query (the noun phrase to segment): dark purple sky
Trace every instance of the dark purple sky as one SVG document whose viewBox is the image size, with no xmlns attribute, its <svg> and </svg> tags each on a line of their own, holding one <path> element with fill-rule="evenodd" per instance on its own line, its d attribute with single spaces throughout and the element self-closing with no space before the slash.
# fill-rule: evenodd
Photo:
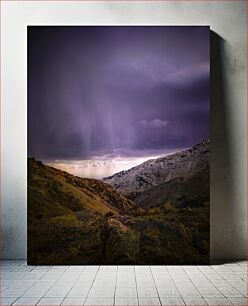
<svg viewBox="0 0 248 306">
<path fill-rule="evenodd" d="M 166 27 L 161 26 L 117 27 L 94 26 L 70 27 L 65 26 L 57 27 L 28 27 L 28 155 L 43 159 L 58 159 L 87 158 L 93 155 L 108 154 L 116 151 L 133 155 L 149 155 L 149 151 L 165 152 L 187 147 L 209 138 L 210 80 L 209 27 Z"/>
</svg>

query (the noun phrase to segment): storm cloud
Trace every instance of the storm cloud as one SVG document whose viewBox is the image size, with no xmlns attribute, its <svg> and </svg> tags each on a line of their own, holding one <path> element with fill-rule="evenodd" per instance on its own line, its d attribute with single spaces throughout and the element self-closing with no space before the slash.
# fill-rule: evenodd
<svg viewBox="0 0 248 306">
<path fill-rule="evenodd" d="M 109 154 L 116 152 L 126 152 L 144 156 L 146 152 L 155 151 L 166 152 L 187 147 L 209 138 L 210 78 L 209 27 L 201 26 L 174 27 L 158 26 L 83 26 L 79 27 L 69 26 L 30 26 L 28 30 L 28 155 L 43 159 L 67 159 L 78 158 L 85 159 L 94 155 Z"/>
</svg>

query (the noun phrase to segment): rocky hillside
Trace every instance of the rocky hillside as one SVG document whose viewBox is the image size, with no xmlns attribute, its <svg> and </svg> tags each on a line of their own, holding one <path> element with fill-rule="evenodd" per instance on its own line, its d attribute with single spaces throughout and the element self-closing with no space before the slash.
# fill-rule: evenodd
<svg viewBox="0 0 248 306">
<path fill-rule="evenodd" d="M 201 192 L 201 188 L 205 188 L 209 188 L 209 141 L 204 142 L 196 145 L 191 148 L 156 159 L 152 159 L 145 162 L 140 165 L 125 171 L 120 172 L 110 177 L 104 178 L 103 181 L 112 185 L 116 190 L 136 203 L 143 207 L 148 207 L 164 203 L 170 194 L 172 196 L 172 191 L 189 188 L 192 189 L 193 185 L 198 186 L 196 190 L 191 191 L 197 193 Z M 197 183 L 198 178 L 200 178 L 201 184 Z M 207 189 L 207 195 L 210 191 Z M 176 188 L 176 186 L 183 186 L 181 187 Z M 159 194 L 159 202 L 157 199 Z"/>
<path fill-rule="evenodd" d="M 210 179 L 209 167 L 200 171 L 188 178 L 176 178 L 172 180 L 151 188 L 146 191 L 136 194 L 136 195 L 133 199 L 134 202 L 141 207 L 146 209 L 155 206 L 165 205 L 168 203 L 174 207 L 178 208 L 189 207 L 200 207 L 206 203 L 209 203 L 210 187 Z"/>
<path fill-rule="evenodd" d="M 120 213 L 131 214 L 136 212 L 140 209 L 136 205 L 121 195 L 113 188 L 108 184 L 96 179 L 83 178 L 77 177 L 66 172 L 44 165 L 40 162 L 35 160 L 33 157 L 28 160 L 28 195 L 37 201 L 52 200 L 54 205 L 57 204 L 74 212 L 87 211 L 96 213 L 102 215 L 112 212 L 113 214 Z"/>
<path fill-rule="evenodd" d="M 118 193 L 109 185 L 95 179 L 89 179 L 76 177 L 66 172 L 50 167 L 46 166 L 32 158 L 28 159 L 28 239 L 29 259 L 33 262 L 37 262 L 37 257 L 40 263 L 47 263 L 62 259 L 61 254 L 67 252 L 66 257 L 70 258 L 70 252 L 77 253 L 82 248 L 82 242 L 87 249 L 86 255 L 89 251 L 92 245 L 94 252 L 94 243 L 98 240 L 93 238 L 105 223 L 105 219 L 109 216 L 114 216 L 118 217 L 122 215 L 133 216 L 139 214 L 142 210 L 133 203 Z M 49 252 L 50 258 L 46 257 Z"/>
<path fill-rule="evenodd" d="M 37 264 L 143 264 L 209 264 L 209 204 L 207 200 L 200 206 L 187 207 L 171 205 L 169 201 L 162 201 L 157 207 L 149 208 L 145 210 L 137 206 L 131 201 L 122 196 L 109 185 L 98 180 L 75 177 L 69 173 L 46 166 L 32 158 L 28 160 L 28 264 Z M 173 183 L 169 192 L 177 197 L 179 185 Z"/>
</svg>

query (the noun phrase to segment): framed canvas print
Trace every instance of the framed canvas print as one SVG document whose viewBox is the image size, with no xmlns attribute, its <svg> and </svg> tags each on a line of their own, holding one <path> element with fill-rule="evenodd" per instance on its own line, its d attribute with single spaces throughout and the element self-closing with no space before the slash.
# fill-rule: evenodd
<svg viewBox="0 0 248 306">
<path fill-rule="evenodd" d="M 210 29 L 206 26 L 28 26 L 28 33 L 28 264 L 118 264 L 150 265 L 155 264 L 208 264 L 210 259 L 209 248 L 210 168 L 209 156 L 210 120 Z"/>
</svg>

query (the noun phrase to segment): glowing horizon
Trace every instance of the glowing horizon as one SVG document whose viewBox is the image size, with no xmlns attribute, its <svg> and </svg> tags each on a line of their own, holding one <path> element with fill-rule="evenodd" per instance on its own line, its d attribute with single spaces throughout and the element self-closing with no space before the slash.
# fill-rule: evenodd
<svg viewBox="0 0 248 306">
<path fill-rule="evenodd" d="M 158 158 L 163 155 L 156 155 L 158 156 L 138 157 L 118 157 L 110 159 L 100 159 L 74 160 L 62 160 L 48 161 L 43 163 L 47 165 L 80 177 L 89 178 L 101 179 L 112 175 L 121 171 L 125 171 L 130 169 L 143 163 L 148 160 Z"/>
</svg>

